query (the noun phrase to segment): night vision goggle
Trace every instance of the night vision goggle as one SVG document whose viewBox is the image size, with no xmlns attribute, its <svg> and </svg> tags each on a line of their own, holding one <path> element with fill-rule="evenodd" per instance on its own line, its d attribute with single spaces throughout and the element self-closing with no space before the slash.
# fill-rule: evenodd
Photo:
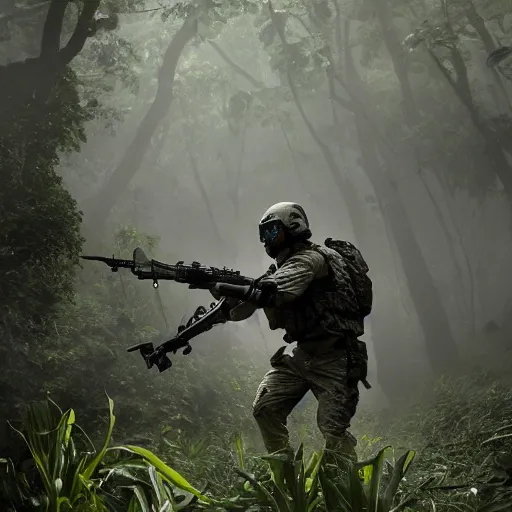
<svg viewBox="0 0 512 512">
<path fill-rule="evenodd" d="M 279 235 L 281 231 L 282 227 L 282 222 L 278 220 L 274 221 L 270 221 L 259 225 L 259 231 L 260 241 L 266 246 L 271 244 Z"/>
</svg>

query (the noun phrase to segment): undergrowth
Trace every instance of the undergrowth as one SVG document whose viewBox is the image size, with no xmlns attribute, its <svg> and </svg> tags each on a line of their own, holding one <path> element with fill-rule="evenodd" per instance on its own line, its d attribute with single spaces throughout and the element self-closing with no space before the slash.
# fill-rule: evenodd
<svg viewBox="0 0 512 512">
<path fill-rule="evenodd" d="M 196 438 L 164 427 L 159 439 L 148 440 L 144 447 L 131 444 L 114 445 L 111 438 L 115 419 L 111 399 L 106 437 L 97 447 L 76 423 L 73 409 L 63 412 L 50 400 L 31 407 L 26 422 L 16 430 L 29 448 L 30 455 L 23 460 L 1 459 L 0 511 L 40 511 L 170 511 L 221 510 L 297 512 L 329 511 L 356 512 L 442 511 L 483 512 L 512 511 L 512 390 L 485 374 L 471 377 L 441 379 L 429 394 L 400 414 L 382 414 L 378 417 L 365 416 L 358 420 L 354 432 L 358 433 L 360 463 L 353 464 L 341 459 L 333 466 L 330 455 L 310 447 L 319 442 L 313 431 L 305 428 L 297 434 L 300 444 L 293 457 L 281 455 L 261 456 L 240 435 L 228 436 L 213 432 L 211 437 Z M 308 409 L 295 416 L 295 423 L 308 416 Z"/>
<path fill-rule="evenodd" d="M 377 449 L 383 445 L 392 443 L 398 449 L 405 447 L 414 447 L 418 454 L 414 470 L 408 479 L 407 484 L 415 485 L 428 479 L 434 479 L 436 483 L 424 496 L 423 500 L 427 510 L 440 511 L 512 511 L 512 389 L 506 384 L 499 381 L 488 372 L 482 371 L 477 374 L 452 378 L 442 378 L 428 391 L 398 414 L 391 411 L 376 418 L 365 417 L 359 423 L 357 428 L 379 433 L 372 448 Z"/>
</svg>

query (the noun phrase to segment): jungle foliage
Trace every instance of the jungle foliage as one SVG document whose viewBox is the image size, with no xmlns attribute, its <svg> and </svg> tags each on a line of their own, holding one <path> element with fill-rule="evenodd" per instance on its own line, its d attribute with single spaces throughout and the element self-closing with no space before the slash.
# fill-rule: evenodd
<svg viewBox="0 0 512 512">
<path fill-rule="evenodd" d="M 277 3 L 240 0 L 164 2 L 156 8 L 138 0 L 100 2 L 94 0 L 10 3 L 0 18 L 0 382 L 0 509 L 12 511 L 139 511 L 206 510 L 287 511 L 512 511 L 511 393 L 503 374 L 469 372 L 460 357 L 483 339 L 489 342 L 487 366 L 510 358 L 510 319 L 486 321 L 498 288 L 511 289 L 499 270 L 510 265 L 490 256 L 510 250 L 510 226 L 501 219 L 512 211 L 510 81 L 510 1 L 288 0 Z M 202 204 L 208 224 L 201 236 L 210 251 L 234 258 L 246 241 L 233 236 L 245 207 L 254 206 L 252 189 L 267 197 L 272 170 L 286 160 L 283 172 L 310 201 L 323 205 L 329 192 L 344 203 L 354 236 L 370 260 L 376 289 L 383 291 L 371 320 L 380 386 L 392 403 L 403 390 L 395 375 L 414 383 L 417 371 L 412 358 L 395 359 L 395 353 L 410 350 L 407 335 L 397 342 L 397 334 L 416 317 L 425 361 L 434 373 L 449 369 L 445 377 L 429 376 L 437 386 L 399 411 L 396 402 L 386 414 L 359 417 L 355 425 L 362 462 L 341 469 L 327 466 L 314 425 L 312 403 L 295 413 L 291 421 L 298 449 L 291 460 L 257 455 L 261 447 L 250 412 L 252 395 L 267 366 L 266 355 L 244 345 L 226 328 L 215 332 L 172 368 L 172 376 L 148 373 L 141 361 L 126 354 L 126 347 L 140 341 L 160 341 L 179 320 L 174 310 L 187 302 L 179 289 L 164 297 L 128 278 L 78 266 L 84 244 L 127 258 L 135 245 L 173 260 L 182 257 L 140 226 L 142 219 L 164 216 L 167 223 L 183 214 L 188 204 Z M 273 153 L 250 133 L 268 131 L 279 144 L 278 158 L 241 173 L 251 162 L 244 152 Z M 414 211 L 416 196 L 404 185 L 413 181 L 435 218 L 434 239 Z M 132 138 L 122 154 L 88 145 L 91 139 L 108 146 L 124 128 Z M 234 157 L 220 144 L 215 155 L 201 152 L 219 132 L 239 151 Z M 148 212 L 148 189 L 168 210 Z M 220 61 L 199 57 L 206 48 Z M 450 261 L 438 261 L 441 245 Z M 109 395 L 107 415 L 103 407 L 105 390 Z M 393 316 L 383 308 L 394 303 Z M 72 194 L 69 182 L 83 195 Z"/>
</svg>

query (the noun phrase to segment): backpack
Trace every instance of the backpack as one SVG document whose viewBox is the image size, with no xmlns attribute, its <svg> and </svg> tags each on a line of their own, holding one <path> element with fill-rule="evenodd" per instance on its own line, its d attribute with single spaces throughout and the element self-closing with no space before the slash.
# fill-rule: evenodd
<svg viewBox="0 0 512 512">
<path fill-rule="evenodd" d="M 342 256 L 347 266 L 347 270 L 350 276 L 358 304 L 360 313 L 365 317 L 371 313 L 373 301 L 372 281 L 367 275 L 369 268 L 359 250 L 350 242 L 335 240 L 331 238 L 327 238 L 324 243 L 325 246 L 335 251 Z"/>
<path fill-rule="evenodd" d="M 351 243 L 344 241 L 339 241 L 329 238 L 324 241 L 325 246 L 335 251 L 342 256 L 347 266 L 347 270 L 350 276 L 358 304 L 360 313 L 364 316 L 369 315 L 372 309 L 373 300 L 372 283 L 371 279 L 367 275 L 369 268 L 358 249 Z M 356 338 L 349 340 L 348 348 L 348 378 L 350 386 L 356 385 L 360 380 L 367 390 L 372 386 L 367 382 L 368 363 L 368 355 L 365 342 Z"/>
</svg>

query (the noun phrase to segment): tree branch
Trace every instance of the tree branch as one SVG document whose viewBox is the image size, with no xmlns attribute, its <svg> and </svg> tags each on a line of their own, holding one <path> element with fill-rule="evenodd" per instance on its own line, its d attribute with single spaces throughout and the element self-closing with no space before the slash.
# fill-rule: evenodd
<svg viewBox="0 0 512 512">
<path fill-rule="evenodd" d="M 481 39 L 487 53 L 490 54 L 496 49 L 495 43 L 489 31 L 486 26 L 485 22 L 478 12 L 472 0 L 470 0 L 466 8 L 466 14 L 469 22 L 477 32 Z M 511 106 L 510 100 L 506 89 L 501 79 L 501 77 L 497 69 L 491 67 L 491 72 L 498 88 L 503 98 L 510 108 Z"/>
<path fill-rule="evenodd" d="M 211 202 L 208 195 L 207 189 L 204 184 L 194 153 L 193 148 L 191 143 L 195 138 L 193 131 L 193 127 L 188 125 L 185 119 L 183 123 L 184 131 L 184 138 L 185 148 L 188 155 L 191 168 L 197 185 L 208 214 L 211 220 L 213 230 L 214 238 L 223 249 L 225 248 L 225 242 L 220 230 L 214 214 Z M 180 96 L 179 101 L 184 120 L 186 117 L 186 110 L 183 99 Z"/>
<path fill-rule="evenodd" d="M 301 103 L 298 94 L 290 69 L 289 60 L 286 61 L 286 72 L 291 92 L 300 115 L 313 139 L 321 149 L 323 153 L 326 151 L 330 153 L 328 146 L 324 143 L 318 135 L 311 122 L 307 116 Z M 273 24 L 286 52 L 288 52 L 289 45 L 286 39 L 283 27 L 279 23 L 276 18 L 276 14 L 272 5 L 271 0 L 269 0 L 268 5 L 270 12 L 270 16 Z M 334 159 L 328 158 L 327 157 L 328 162 Z"/>
<path fill-rule="evenodd" d="M 169 110 L 173 99 L 173 90 L 178 62 L 186 46 L 197 34 L 197 18 L 189 17 L 184 22 L 169 44 L 164 56 L 158 75 L 158 85 L 155 97 L 139 126 L 135 136 L 115 170 L 109 177 L 96 198 L 94 208 L 88 220 L 88 226 L 97 233 L 105 227 L 106 221 L 113 207 L 132 179 L 139 170 L 143 160 L 151 145 L 151 140 L 155 132 Z"/>
<path fill-rule="evenodd" d="M 209 41 L 210 45 L 229 66 L 237 73 L 245 78 L 252 85 L 257 88 L 261 89 L 265 87 L 265 84 L 256 79 L 235 62 L 231 58 L 218 44 L 213 41 Z"/>
<path fill-rule="evenodd" d="M 452 88 L 453 87 L 456 91 L 457 87 L 457 84 L 455 79 L 451 76 L 449 72 L 446 68 L 441 62 L 440 60 L 431 49 L 427 47 L 427 51 L 437 67 L 442 74 L 448 82 Z"/>
<path fill-rule="evenodd" d="M 64 17 L 64 16 L 69 0 L 51 0 L 43 30 L 43 34 L 41 44 L 41 49 L 40 56 L 42 60 L 53 59 L 58 53 L 60 49 L 60 41 Z"/>
<path fill-rule="evenodd" d="M 350 104 L 350 102 L 342 98 L 335 93 L 331 92 L 330 96 L 332 100 L 333 100 L 341 106 L 346 109 L 352 113 L 356 113 L 356 109 Z"/>
<path fill-rule="evenodd" d="M 210 41 L 211 46 L 214 48 L 223 59 L 233 70 L 235 72 L 246 78 L 255 88 L 262 89 L 266 87 L 264 83 L 257 80 L 239 65 L 225 52 L 214 42 Z M 298 163 L 295 154 L 281 119 L 277 110 L 274 113 L 275 116 L 285 139 L 285 141 L 294 163 L 294 169 L 296 169 L 299 179 L 301 182 L 304 189 L 306 190 L 306 186 L 304 185 L 302 177 L 298 169 Z M 240 161 L 239 168 L 242 166 Z"/>
<path fill-rule="evenodd" d="M 99 7 L 100 0 L 84 0 L 84 4 L 74 31 L 66 46 L 60 51 L 59 56 L 60 63 L 64 65 L 68 64 L 82 49 L 87 39 L 92 33 L 94 20 L 94 16 Z"/>
<path fill-rule="evenodd" d="M 63 49 L 60 48 L 62 30 L 65 12 L 70 0 L 52 0 L 47 15 L 43 31 L 41 46 L 40 58 L 46 65 L 51 61 L 56 66 L 65 66 L 81 51 L 88 37 L 93 33 L 94 23 L 94 16 L 100 4 L 100 0 L 85 0 L 74 31 L 69 40 Z"/>
<path fill-rule="evenodd" d="M 345 88 L 344 84 L 340 77 L 335 74 L 331 68 L 330 72 L 328 69 L 327 73 L 329 84 L 329 90 L 330 98 L 344 108 L 352 113 L 356 113 L 356 109 L 350 101 L 343 98 L 338 95 L 335 90 L 334 79 L 338 80 L 339 83 Z"/>
</svg>

